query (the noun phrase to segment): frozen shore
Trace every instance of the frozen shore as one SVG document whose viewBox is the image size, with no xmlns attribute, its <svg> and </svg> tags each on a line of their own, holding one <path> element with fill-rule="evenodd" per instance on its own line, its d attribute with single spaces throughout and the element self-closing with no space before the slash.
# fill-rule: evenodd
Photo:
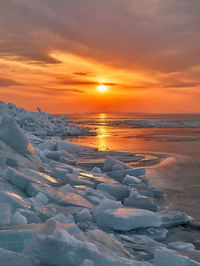
<svg viewBox="0 0 200 266">
<path fill-rule="evenodd" d="M 187 120 L 175 120 L 177 119 L 171 120 L 164 120 L 158 119 L 150 120 L 124 120 L 112 122 L 112 124 L 117 125 L 126 125 L 135 128 L 200 128 L 200 119 L 198 118 L 192 120 L 191 119 Z"/>
<path fill-rule="evenodd" d="M 160 266 L 187 265 L 200 265 L 199 241 L 188 242 L 179 236 L 194 230 L 200 236 L 198 228 L 194 228 L 193 219 L 184 213 L 172 210 L 166 207 L 160 207 L 159 201 L 164 197 L 163 192 L 158 188 L 149 186 L 145 174 L 145 168 L 135 168 L 123 162 L 123 157 L 132 156 L 132 160 L 139 162 L 143 157 L 128 153 L 111 153 L 107 152 L 105 160 L 99 160 L 97 150 L 92 148 L 77 145 L 62 139 L 63 136 L 92 134 L 89 129 L 68 124 L 66 116 L 57 118 L 43 112 L 38 107 L 38 112 L 29 112 L 12 104 L 7 104 L 0 102 L 0 166 L 1 170 L 0 191 L 0 265 L 53 266 L 87 266 L 94 265 L 98 266 L 125 265 L 145 266 L 154 265 Z M 92 160 L 83 160 L 83 158 L 92 158 Z"/>
</svg>

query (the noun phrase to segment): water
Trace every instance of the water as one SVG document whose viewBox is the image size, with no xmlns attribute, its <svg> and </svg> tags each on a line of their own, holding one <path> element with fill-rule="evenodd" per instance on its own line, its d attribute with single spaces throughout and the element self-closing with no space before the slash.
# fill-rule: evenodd
<svg viewBox="0 0 200 266">
<path fill-rule="evenodd" d="M 106 151 L 114 150 L 117 151 L 127 151 L 137 153 L 161 153 L 173 155 L 173 158 L 154 168 L 150 167 L 147 173 L 150 180 L 150 184 L 162 188 L 166 193 L 166 203 L 178 209 L 185 211 L 194 217 L 195 219 L 200 220 L 199 206 L 200 204 L 200 128 L 134 128 L 129 125 L 118 125 L 112 124 L 117 121 L 126 120 L 142 120 L 147 121 L 154 120 L 167 120 L 174 121 L 178 125 L 182 122 L 187 121 L 193 125 L 194 123 L 199 124 L 200 119 L 200 115 L 190 115 L 186 114 L 182 115 L 177 114 L 175 115 L 167 114 L 163 115 L 155 114 L 114 114 L 85 114 L 81 115 L 72 115 L 68 116 L 70 120 L 79 125 L 88 126 L 97 132 L 97 136 L 90 136 L 70 139 L 73 142 L 82 145 L 97 147 L 101 150 Z"/>
</svg>

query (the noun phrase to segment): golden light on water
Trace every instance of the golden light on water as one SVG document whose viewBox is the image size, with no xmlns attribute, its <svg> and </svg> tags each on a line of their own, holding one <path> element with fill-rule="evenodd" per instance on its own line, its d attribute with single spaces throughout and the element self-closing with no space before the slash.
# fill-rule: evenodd
<svg viewBox="0 0 200 266">
<path fill-rule="evenodd" d="M 98 91 L 102 93 L 106 92 L 107 90 L 107 86 L 105 85 L 99 85 L 98 87 Z"/>
</svg>

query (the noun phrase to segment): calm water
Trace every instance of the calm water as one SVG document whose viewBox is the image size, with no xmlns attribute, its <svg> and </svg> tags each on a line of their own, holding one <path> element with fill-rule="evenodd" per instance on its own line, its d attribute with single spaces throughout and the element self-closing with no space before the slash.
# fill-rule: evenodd
<svg viewBox="0 0 200 266">
<path fill-rule="evenodd" d="M 185 211 L 200 221 L 200 214 L 199 210 L 200 200 L 200 128 L 136 128 L 126 125 L 113 125 L 112 122 L 123 120 L 154 120 L 199 121 L 200 115 L 147 115 L 141 114 L 135 115 L 119 114 L 121 115 L 98 114 L 82 115 L 69 115 L 68 119 L 79 125 L 84 125 L 96 130 L 98 136 L 92 136 L 70 139 L 75 143 L 88 146 L 97 147 L 101 150 L 105 150 L 128 151 L 136 153 L 164 153 L 173 155 L 173 159 L 167 163 L 162 164 L 158 167 L 148 169 L 148 175 L 151 185 L 155 185 L 163 189 L 166 193 L 166 203 L 174 207 Z"/>
</svg>

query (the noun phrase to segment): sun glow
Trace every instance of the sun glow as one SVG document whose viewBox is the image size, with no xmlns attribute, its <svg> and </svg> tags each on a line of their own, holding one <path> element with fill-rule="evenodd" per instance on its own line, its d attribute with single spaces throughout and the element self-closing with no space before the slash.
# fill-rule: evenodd
<svg viewBox="0 0 200 266">
<path fill-rule="evenodd" d="M 99 85 L 98 88 L 99 92 L 103 93 L 107 90 L 107 86 L 103 85 Z"/>
</svg>

